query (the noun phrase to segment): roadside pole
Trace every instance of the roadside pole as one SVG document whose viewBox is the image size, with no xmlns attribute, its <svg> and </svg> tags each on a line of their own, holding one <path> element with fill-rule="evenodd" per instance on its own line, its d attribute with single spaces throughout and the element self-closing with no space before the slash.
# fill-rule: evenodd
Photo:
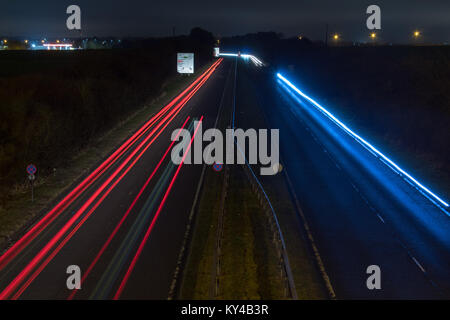
<svg viewBox="0 0 450 320">
<path fill-rule="evenodd" d="M 31 164 L 27 166 L 26 170 L 28 174 L 28 178 L 31 184 L 31 199 L 33 203 L 34 201 L 34 188 L 35 174 L 37 170 L 36 166 L 32 164 Z"/>
<path fill-rule="evenodd" d="M 33 203 L 34 201 L 34 184 L 35 176 L 32 174 L 31 173 L 28 177 L 30 181 L 31 185 L 31 197 Z"/>
</svg>

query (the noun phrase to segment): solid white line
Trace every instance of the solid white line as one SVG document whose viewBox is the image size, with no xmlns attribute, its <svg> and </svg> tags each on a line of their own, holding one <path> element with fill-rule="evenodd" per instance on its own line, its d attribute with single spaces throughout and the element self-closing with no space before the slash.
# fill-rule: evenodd
<svg viewBox="0 0 450 320">
<path fill-rule="evenodd" d="M 385 223 L 384 219 L 377 213 L 378 218 L 384 223 Z"/>
<path fill-rule="evenodd" d="M 425 270 L 422 266 L 414 256 L 411 256 L 412 259 L 415 263 L 421 270 L 423 273 L 427 273 L 426 272 Z"/>
</svg>

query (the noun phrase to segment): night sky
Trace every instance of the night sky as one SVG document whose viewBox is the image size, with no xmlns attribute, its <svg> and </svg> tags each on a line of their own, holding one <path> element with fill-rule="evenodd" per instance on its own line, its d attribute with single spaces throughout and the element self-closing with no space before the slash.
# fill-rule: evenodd
<svg viewBox="0 0 450 320">
<path fill-rule="evenodd" d="M 45 0 L 13 1 L 1 0 L 0 9 L 0 35 L 36 38 L 45 37 L 78 36 L 76 32 L 67 30 L 65 25 L 67 16 L 65 12 L 68 5 L 75 4 L 81 6 L 83 35 L 88 36 L 166 36 L 171 35 L 174 26 L 177 34 L 187 34 L 192 27 L 199 26 L 221 36 L 226 36 L 261 31 L 277 31 L 289 36 L 301 34 L 315 40 L 324 39 L 325 23 L 329 24 L 330 33 L 337 32 L 346 40 L 365 41 L 368 34 L 365 23 L 367 16 L 365 12 L 368 5 L 375 4 L 381 6 L 382 20 L 382 28 L 379 39 L 392 42 L 408 42 L 414 29 L 419 29 L 429 42 L 445 42 L 450 40 L 450 0 L 379 0 L 375 1 L 353 0 L 342 1 L 332 0 L 263 0 L 255 1 L 233 0 L 226 1 L 210 0 L 127 0 L 123 1 L 109 0 Z"/>
</svg>

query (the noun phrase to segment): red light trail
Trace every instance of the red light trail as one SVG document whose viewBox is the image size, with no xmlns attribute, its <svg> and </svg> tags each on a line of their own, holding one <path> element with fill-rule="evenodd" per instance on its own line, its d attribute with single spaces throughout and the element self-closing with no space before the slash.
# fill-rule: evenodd
<svg viewBox="0 0 450 320">
<path fill-rule="evenodd" d="M 125 152 L 130 148 L 131 144 L 144 135 L 150 125 L 155 123 L 159 119 L 189 90 L 196 84 L 195 88 L 174 107 L 157 125 L 114 172 L 96 191 L 46 245 L 0 294 L 0 299 L 7 299 L 17 288 L 56 244 L 84 212 L 94 201 L 106 187 L 120 172 L 126 165 L 165 122 L 167 123 L 163 127 L 122 174 L 109 188 L 75 227 L 39 267 L 14 295 L 12 299 L 17 299 L 53 258 L 83 224 L 106 197 L 135 164 L 156 139 L 172 121 L 190 99 L 210 77 L 222 60 L 218 60 L 195 81 L 171 102 L 153 117 L 98 168 L 65 198 L 32 229 L 24 236 L 25 239 L 5 258 L 6 253 L 2 257 L 5 266 L 12 259 L 33 239 L 47 226 L 78 196 Z"/>
<path fill-rule="evenodd" d="M 85 280 L 88 276 L 100 258 L 101 257 L 120 228 L 137 202 L 159 168 L 165 158 L 171 149 L 178 137 L 181 132 L 181 129 L 183 129 L 188 121 L 190 117 L 187 118 L 180 129 L 175 139 L 169 146 L 164 154 L 146 181 L 121 219 L 114 229 L 113 231 L 94 259 L 84 273 L 80 283 L 83 284 Z M 72 300 L 77 292 L 75 289 L 68 298 L 68 300 Z"/>
<path fill-rule="evenodd" d="M 189 151 L 193 141 L 202 121 L 203 117 L 202 115 L 189 144 L 183 156 L 182 160 L 175 173 L 169 185 L 159 206 L 143 239 L 139 246 L 139 247 L 121 283 L 118 290 L 114 296 L 113 300 L 118 300 L 123 291 L 130 276 L 148 239 L 159 216 L 170 192 L 177 177 L 181 169 L 185 159 Z"/>
<path fill-rule="evenodd" d="M 144 135 L 155 122 L 159 119 L 182 97 L 207 75 L 209 71 L 216 67 L 221 61 L 217 61 L 201 75 L 189 86 L 149 120 L 134 134 L 111 155 L 97 168 L 66 196 L 51 210 L 20 239 L 0 257 L 0 271 L 51 223 L 71 204 L 91 185 L 108 169 L 126 152 L 127 152 L 134 143 Z"/>
</svg>

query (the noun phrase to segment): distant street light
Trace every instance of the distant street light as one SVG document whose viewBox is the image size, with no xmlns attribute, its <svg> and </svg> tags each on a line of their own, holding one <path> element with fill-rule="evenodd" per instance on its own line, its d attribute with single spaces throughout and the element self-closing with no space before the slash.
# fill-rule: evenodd
<svg viewBox="0 0 450 320">
<path fill-rule="evenodd" d="M 25 44 L 28 44 L 28 40 L 24 40 Z"/>
<path fill-rule="evenodd" d="M 298 37 L 299 40 L 302 40 L 303 37 L 300 35 Z"/>
<path fill-rule="evenodd" d="M 333 39 L 337 41 L 338 39 L 339 41 L 339 35 L 338 34 L 334 34 L 333 37 Z"/>
<path fill-rule="evenodd" d="M 374 39 L 376 38 L 376 33 L 372 32 L 370 35 L 371 38 Z"/>
<path fill-rule="evenodd" d="M 4 39 L 4 43 L 6 44 L 7 43 L 7 39 Z"/>
<path fill-rule="evenodd" d="M 416 30 L 416 32 L 415 30 L 413 34 L 415 38 L 418 38 L 420 36 L 420 32 Z"/>
</svg>

